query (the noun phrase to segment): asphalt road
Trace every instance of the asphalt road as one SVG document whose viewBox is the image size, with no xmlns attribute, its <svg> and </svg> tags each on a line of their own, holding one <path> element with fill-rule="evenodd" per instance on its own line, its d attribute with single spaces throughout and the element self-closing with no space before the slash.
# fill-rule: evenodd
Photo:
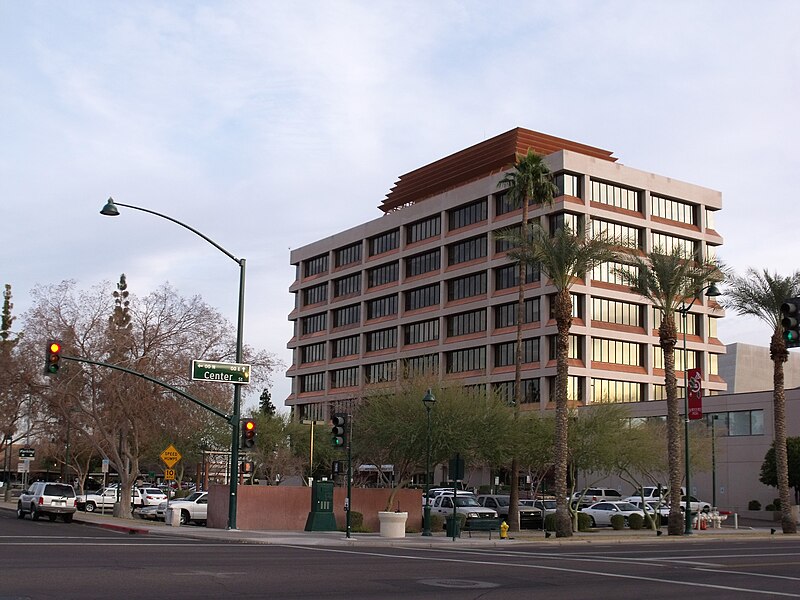
<svg viewBox="0 0 800 600">
<path fill-rule="evenodd" d="M 781 536 L 692 542 L 662 538 L 629 542 L 513 545 L 506 548 L 341 547 L 241 544 L 156 534 L 132 535 L 75 523 L 17 520 L 12 512 L 0 511 L 0 600 L 27 598 L 104 598 L 238 598 L 457 599 L 497 600 L 511 598 L 590 599 L 726 599 L 769 597 L 800 597 L 800 537 Z"/>
</svg>

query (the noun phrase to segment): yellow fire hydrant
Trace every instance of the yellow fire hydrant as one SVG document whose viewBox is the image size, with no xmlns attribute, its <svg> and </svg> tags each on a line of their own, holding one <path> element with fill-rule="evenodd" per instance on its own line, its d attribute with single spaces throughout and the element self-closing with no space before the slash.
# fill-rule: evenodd
<svg viewBox="0 0 800 600">
<path fill-rule="evenodd" d="M 508 537 L 508 533 L 509 525 L 504 521 L 503 521 L 500 526 L 500 539 L 507 539 Z"/>
</svg>

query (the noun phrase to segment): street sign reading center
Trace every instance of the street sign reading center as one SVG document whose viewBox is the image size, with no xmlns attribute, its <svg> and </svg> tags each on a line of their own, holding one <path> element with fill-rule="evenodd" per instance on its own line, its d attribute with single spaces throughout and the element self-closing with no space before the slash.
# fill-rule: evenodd
<svg viewBox="0 0 800 600">
<path fill-rule="evenodd" d="M 249 384 L 251 367 L 247 364 L 230 363 L 198 360 L 192 360 L 192 380 L 199 380 L 225 382 L 230 383 Z"/>
</svg>

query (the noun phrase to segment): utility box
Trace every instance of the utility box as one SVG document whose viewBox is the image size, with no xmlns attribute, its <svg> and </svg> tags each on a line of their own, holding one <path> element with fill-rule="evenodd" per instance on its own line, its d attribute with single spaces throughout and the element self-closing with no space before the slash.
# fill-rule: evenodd
<svg viewBox="0 0 800 600">
<path fill-rule="evenodd" d="M 305 531 L 337 531 L 336 523 L 333 511 L 333 482 L 327 481 L 314 481 L 312 485 L 311 507 L 305 527 Z"/>
</svg>

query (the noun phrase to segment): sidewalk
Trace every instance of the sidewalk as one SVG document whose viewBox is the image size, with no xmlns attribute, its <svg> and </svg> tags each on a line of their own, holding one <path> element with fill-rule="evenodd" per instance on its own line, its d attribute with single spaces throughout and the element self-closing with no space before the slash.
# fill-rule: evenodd
<svg viewBox="0 0 800 600">
<path fill-rule="evenodd" d="M 510 535 L 508 540 L 501 540 L 496 532 L 489 538 L 488 532 L 475 533 L 471 539 L 467 534 L 454 540 L 441 532 L 436 532 L 430 537 L 424 537 L 417 533 L 410 533 L 404 538 L 383 538 L 377 533 L 353 533 L 349 539 L 341 532 L 257 531 L 214 529 L 192 525 L 173 527 L 162 522 L 137 519 L 116 518 L 112 516 L 77 511 L 73 522 L 122 532 L 134 535 L 159 535 L 194 539 L 278 545 L 385 547 L 422 547 L 426 548 L 463 547 L 501 548 L 513 545 L 537 543 L 543 546 L 550 545 L 630 542 L 634 541 L 647 542 L 707 541 L 713 539 L 725 539 L 741 536 L 751 537 L 762 536 L 769 537 L 772 524 L 759 521 L 757 526 L 751 525 L 734 529 L 731 523 L 721 528 L 696 531 L 690 536 L 658 536 L 651 530 L 627 530 L 616 531 L 610 528 L 600 528 L 591 532 L 577 532 L 570 539 L 556 538 L 554 534 L 547 538 L 542 530 L 526 530 Z M 17 506 L 13 503 L 0 502 L 0 510 L 15 511 Z"/>
</svg>

